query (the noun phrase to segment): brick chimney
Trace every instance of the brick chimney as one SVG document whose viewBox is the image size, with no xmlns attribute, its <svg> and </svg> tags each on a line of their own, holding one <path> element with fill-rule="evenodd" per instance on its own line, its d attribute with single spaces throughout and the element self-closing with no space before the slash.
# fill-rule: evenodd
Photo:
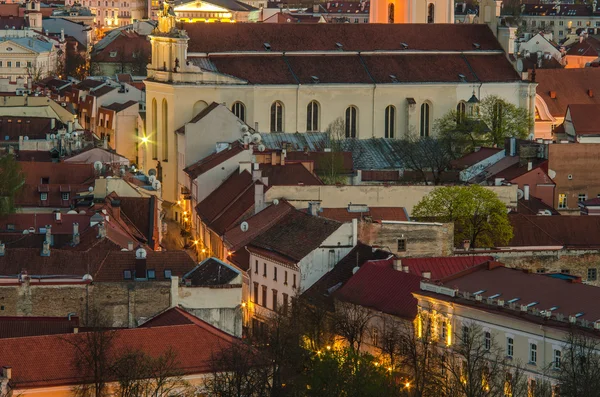
<svg viewBox="0 0 600 397">
<path fill-rule="evenodd" d="M 103 221 L 98 224 L 98 238 L 105 238 L 106 236 L 106 227 Z"/>
<path fill-rule="evenodd" d="M 50 244 L 48 241 L 44 241 L 41 253 L 41 256 L 48 257 L 50 256 Z"/>
<path fill-rule="evenodd" d="M 131 241 L 129 241 L 128 244 L 128 251 L 133 251 L 134 245 L 135 244 Z"/>
<path fill-rule="evenodd" d="M 4 366 L 3 368 L 2 366 L 2 378 L 6 379 L 7 380 L 11 380 L 12 378 L 12 367 L 8 366 Z"/>
<path fill-rule="evenodd" d="M 402 260 L 403 259 L 397 258 L 393 260 L 393 266 L 394 270 L 401 271 L 403 271 Z"/>
<path fill-rule="evenodd" d="M 73 246 L 77 246 L 80 242 L 79 226 L 77 222 L 74 222 L 73 225 L 73 231 L 72 242 Z"/>
<path fill-rule="evenodd" d="M 265 202 L 264 185 L 259 182 L 254 183 L 255 193 L 254 207 L 255 209 L 254 214 L 258 213 L 263 210 L 265 206 Z"/>
</svg>

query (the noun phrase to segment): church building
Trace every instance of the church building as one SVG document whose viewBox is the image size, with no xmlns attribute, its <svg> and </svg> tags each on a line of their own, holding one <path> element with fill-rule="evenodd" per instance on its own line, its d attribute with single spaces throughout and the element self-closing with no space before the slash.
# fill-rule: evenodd
<svg viewBox="0 0 600 397">
<path fill-rule="evenodd" d="M 509 61 L 505 50 L 509 45 L 499 42 L 489 24 L 445 24 L 453 19 L 451 1 L 446 8 L 433 2 L 433 24 L 425 23 L 426 6 L 421 10 L 415 5 L 427 3 L 414 1 L 415 8 L 401 12 L 395 5 L 393 22 L 403 21 L 423 23 L 363 24 L 177 24 L 173 11 L 166 6 L 156 31 L 151 36 L 152 58 L 146 83 L 147 107 L 146 124 L 148 164 L 141 164 L 145 169 L 154 168 L 160 160 L 163 186 L 163 198 L 171 202 L 179 201 L 185 181 L 177 181 L 178 171 L 212 153 L 198 153 L 196 158 L 182 158 L 182 150 L 177 148 L 177 132 L 213 102 L 223 104 L 250 128 L 260 132 L 324 132 L 330 123 L 341 117 L 345 122 L 346 138 L 367 139 L 372 137 L 401 138 L 407 133 L 423 136 L 433 135 L 434 121 L 454 109 L 461 109 L 469 99 L 496 95 L 534 114 L 535 84 L 521 78 Z M 215 126 L 214 134 L 220 134 L 219 127 Z M 485 0 L 493 5 L 498 2 Z"/>
</svg>

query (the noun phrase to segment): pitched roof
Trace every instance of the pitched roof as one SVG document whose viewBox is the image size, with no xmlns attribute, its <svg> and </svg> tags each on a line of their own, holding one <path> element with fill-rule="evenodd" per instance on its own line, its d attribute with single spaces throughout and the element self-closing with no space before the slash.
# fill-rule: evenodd
<svg viewBox="0 0 600 397">
<path fill-rule="evenodd" d="M 117 113 L 122 111 L 134 105 L 138 104 L 138 102 L 133 100 L 130 100 L 124 103 L 119 103 L 115 102 L 109 105 L 105 105 L 101 108 L 112 110 L 116 112 Z"/>
<path fill-rule="evenodd" d="M 600 298 L 600 289 L 596 287 L 549 276 L 525 272 L 523 270 L 507 268 L 501 265 L 482 267 L 476 271 L 463 275 L 445 283 L 448 287 L 461 291 L 473 293 L 483 290 L 483 301 L 488 297 L 498 294 L 506 302 L 512 299 L 516 299 L 517 309 L 522 305 L 534 304 L 529 308 L 540 310 L 547 310 L 553 307 L 558 308 L 552 311 L 552 318 L 556 319 L 556 314 L 562 314 L 567 321 L 569 317 L 579 313 L 579 320 L 584 319 L 593 323 L 600 318 L 600 307 L 596 304 Z M 473 301 L 461 300 L 461 303 L 470 304 L 477 304 Z M 503 315 L 509 315 L 507 308 L 501 308 Z M 487 305 L 478 305 L 480 309 L 485 309 Z M 422 294 L 428 294 L 430 292 L 418 291 Z M 497 309 L 498 305 L 488 305 Z M 436 293 L 436 297 L 445 296 Z M 443 299 L 453 299 L 447 296 Z M 522 313 L 517 316 L 523 317 Z"/>
<path fill-rule="evenodd" d="M 479 150 L 476 150 L 465 155 L 458 159 L 452 161 L 453 168 L 460 169 L 465 169 L 474 165 L 494 155 L 503 150 L 504 149 L 498 148 L 481 147 Z"/>
<path fill-rule="evenodd" d="M 247 231 L 242 231 L 241 227 L 232 227 L 225 233 L 224 240 L 230 247 L 230 251 L 236 251 L 243 247 L 259 235 L 272 226 L 289 213 L 295 209 L 286 201 L 282 199 L 278 205 L 272 204 L 256 214 L 244 220 L 248 225 Z"/>
<path fill-rule="evenodd" d="M 262 177 L 267 177 L 269 186 L 275 185 L 279 186 L 290 185 L 322 185 L 324 184 L 317 176 L 312 173 L 301 163 L 290 163 L 288 162 L 284 165 L 260 164 L 259 168 L 262 172 Z"/>
<path fill-rule="evenodd" d="M 194 322 L 188 313 L 182 309 L 178 307 L 173 307 L 175 308 L 170 308 L 158 314 L 142 324 L 137 328 L 144 327 L 142 328 L 155 327 L 167 326 L 180 325 L 184 325 L 193 324 Z"/>
<path fill-rule="evenodd" d="M 125 216 L 144 236 L 150 243 L 153 238 L 159 238 L 155 234 L 154 229 L 157 225 L 158 220 L 155 219 L 157 200 L 155 196 L 148 197 L 119 197 L 120 202 L 121 214 Z"/>
<path fill-rule="evenodd" d="M 115 90 L 116 90 L 116 87 L 112 87 L 110 86 L 107 85 L 103 86 L 93 90 L 94 91 L 90 91 L 90 95 L 96 97 L 100 97 L 106 94 Z"/>
<path fill-rule="evenodd" d="M 79 327 L 79 319 L 77 316 L 67 317 L 38 317 L 24 316 L 18 317 L 4 316 L 0 316 L 0 339 L 7 338 L 15 338 L 31 336 L 47 335 L 72 333 L 74 329 Z"/>
<path fill-rule="evenodd" d="M 543 247 L 545 246 L 575 248 L 585 248 L 600 247 L 600 243 L 597 237 L 600 232 L 600 218 L 593 216 L 544 216 L 511 214 L 509 217 L 513 230 L 513 237 L 511 241 L 507 246 L 512 247 Z"/>
<path fill-rule="evenodd" d="M 267 255 L 272 254 L 278 255 L 278 259 L 288 263 L 295 264 L 301 260 L 312 251 L 320 246 L 325 239 L 341 227 L 341 223 L 323 218 L 312 216 L 296 210 L 291 212 L 284 217 L 276 224 L 264 232 L 252 241 L 248 248 Z"/>
<path fill-rule="evenodd" d="M 578 41 L 573 44 L 568 50 L 566 54 L 568 56 L 574 56 L 597 57 L 600 55 L 599 50 L 600 45 L 600 41 L 592 36 L 588 36 L 588 37 Z"/>
<path fill-rule="evenodd" d="M 194 319 L 192 324 L 122 329 L 115 331 L 111 349 L 115 352 L 122 352 L 132 349 L 138 349 L 153 357 L 158 357 L 171 349 L 176 355 L 180 370 L 184 375 L 206 373 L 210 372 L 212 355 L 225 348 L 238 340 L 198 319 Z M 76 384 L 85 381 L 77 370 L 72 364 L 77 350 L 75 345 L 85 337 L 85 333 L 58 335 L 0 339 L 0 350 L 4 352 L 0 360 L 0 365 L 12 367 L 12 382 L 19 389 L 68 385 Z"/>
<path fill-rule="evenodd" d="M 593 93 L 600 93 L 600 68 L 572 68 L 568 69 L 541 69 L 536 71 L 536 81 L 538 85 L 536 89 L 537 94 L 542 98 L 548 107 L 549 111 L 552 116 L 561 118 L 565 115 L 568 105 L 573 104 L 600 104 L 600 96 L 596 95 L 589 96 L 588 90 L 592 90 Z M 551 98 L 551 92 L 555 94 L 556 98 Z"/>
<path fill-rule="evenodd" d="M 568 106 L 568 110 L 576 135 L 596 135 L 600 134 L 600 103 L 596 104 L 571 104 Z"/>
<path fill-rule="evenodd" d="M 241 142 L 237 141 L 231 143 L 228 148 L 219 152 L 212 153 L 212 154 L 185 168 L 184 170 L 192 179 L 196 179 L 199 176 L 228 160 L 234 157 L 245 150 Z"/>
<path fill-rule="evenodd" d="M 3 141 L 18 141 L 20 136 L 26 136 L 30 139 L 46 139 L 46 135 L 54 132 L 62 127 L 62 123 L 58 120 L 53 129 L 51 125 L 52 122 L 50 118 L 38 117 L 0 116 L 0 139 Z"/>
<path fill-rule="evenodd" d="M 558 4 L 554 3 L 550 4 L 543 4 L 535 3 L 533 4 L 524 4 L 522 11 L 522 15 L 539 16 L 568 16 L 572 17 L 583 16 L 591 16 L 594 14 L 594 10 L 589 6 L 585 4 L 578 4 L 562 3 Z"/>
<path fill-rule="evenodd" d="M 360 219 L 369 218 L 373 221 L 408 221 L 406 210 L 402 207 L 368 207 L 366 212 L 349 211 L 351 210 L 347 207 L 342 208 L 322 208 L 318 215 L 320 216 L 335 220 L 339 222 L 350 222 L 354 219 Z"/>
<path fill-rule="evenodd" d="M 211 257 L 206 259 L 188 273 L 182 278 L 186 283 L 186 285 L 197 286 L 216 286 L 229 284 L 242 273 L 216 258 Z"/>
<path fill-rule="evenodd" d="M 530 195 L 529 200 L 525 200 L 524 198 L 518 200 L 517 207 L 517 212 L 524 215 L 537 215 L 541 211 L 549 211 L 553 215 L 561 215 L 557 210 L 543 202 L 542 200 L 536 197 Z"/>
<path fill-rule="evenodd" d="M 530 172 L 536 172 L 542 179 L 539 183 L 553 184 L 552 180 L 549 177 L 546 172 L 547 166 L 547 160 L 536 158 L 531 160 L 532 166 L 531 171 L 529 168 L 528 162 L 523 162 L 525 163 L 518 162 L 507 167 L 497 172 L 486 172 L 486 176 L 488 176 L 488 180 L 493 180 L 496 178 L 503 178 L 509 181 L 515 180 L 517 178 Z"/>
<path fill-rule="evenodd" d="M 412 320 L 417 315 L 417 302 L 412 293 L 419 290 L 421 277 L 395 270 L 387 261 L 372 261 L 364 264 L 358 271 L 340 290 L 335 293 L 335 297 L 341 300 L 377 310 L 385 313 Z"/>
<path fill-rule="evenodd" d="M 335 152 L 313 151 L 288 151 L 286 155 L 286 160 L 291 161 L 314 161 L 314 169 L 317 174 L 325 172 L 330 168 L 332 164 L 337 167 L 338 167 L 341 173 L 353 173 L 353 161 L 351 152 Z"/>
<path fill-rule="evenodd" d="M 196 123 L 205 117 L 211 112 L 218 107 L 223 105 L 220 104 L 215 102 L 212 102 L 209 106 L 202 110 L 196 115 L 187 123 L 185 124 Z M 177 133 L 185 133 L 185 125 L 174 131 Z"/>
<path fill-rule="evenodd" d="M 412 50 L 444 50 L 465 51 L 474 50 L 473 43 L 479 43 L 482 50 L 498 50 L 502 49 L 490 29 L 486 25 L 466 24 L 320 24 L 315 25 L 293 24 L 260 24 L 256 25 L 242 24 L 203 24 L 187 23 L 183 26 L 190 38 L 189 52 L 214 53 L 236 51 L 264 51 L 263 43 L 269 43 L 273 51 L 321 51 L 336 50 L 336 43 L 341 43 L 346 51 L 392 50 L 402 50 L 402 42 L 407 43 Z"/>
<path fill-rule="evenodd" d="M 491 256 L 462 256 L 418 258 L 401 258 L 402 267 L 407 266 L 410 273 L 416 275 L 421 276 L 426 272 L 431 273 L 431 280 L 441 280 L 487 262 L 495 259 Z"/>
<path fill-rule="evenodd" d="M 333 269 L 328 272 L 302 294 L 302 297 L 308 299 L 311 303 L 320 305 L 330 311 L 334 311 L 333 293 L 348 281 L 353 275 L 353 269 L 358 266 L 359 267 L 371 260 L 384 259 L 390 257 L 390 253 L 375 249 L 369 246 L 359 242 L 350 252 L 335 265 Z"/>
<path fill-rule="evenodd" d="M 93 53 L 92 57 L 92 61 L 97 62 L 120 63 L 124 62 L 129 63 L 137 62 L 139 60 L 135 57 L 145 54 L 149 55 L 151 51 L 151 45 L 146 36 L 143 36 L 133 31 L 121 30 L 118 36 L 111 42 L 103 48 Z"/>
</svg>

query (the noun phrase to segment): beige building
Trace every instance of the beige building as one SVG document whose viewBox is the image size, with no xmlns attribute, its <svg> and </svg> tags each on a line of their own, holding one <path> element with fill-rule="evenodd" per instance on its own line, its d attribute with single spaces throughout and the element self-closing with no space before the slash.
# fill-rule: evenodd
<svg viewBox="0 0 600 397">
<path fill-rule="evenodd" d="M 165 200 L 176 202 L 178 194 L 177 170 L 185 166 L 178 163 L 175 131 L 213 102 L 224 104 L 243 121 L 258 131 L 287 132 L 324 131 L 331 122 L 341 116 L 346 122 L 346 136 L 358 138 L 399 137 L 408 132 L 425 136 L 433 134 L 433 122 L 476 93 L 478 97 L 496 95 L 533 112 L 534 84 L 522 81 L 511 66 L 495 36 L 486 25 L 413 25 L 329 24 L 309 25 L 186 24 L 183 30 L 175 29 L 175 16 L 162 16 L 157 31 L 151 37 L 153 62 L 148 66 L 146 131 L 155 146 L 151 149 L 163 166 Z M 296 41 L 297 36 L 314 37 L 314 40 Z M 398 37 L 405 37 L 407 42 L 399 42 Z M 239 36 L 248 38 L 240 43 Z"/>
<path fill-rule="evenodd" d="M 600 290 L 596 287 L 583 285 L 544 275 L 531 274 L 515 269 L 509 269 L 496 262 L 490 262 L 480 266 L 479 270 L 454 278 L 446 283 L 434 285 L 428 282 L 421 282 L 419 292 L 413 293 L 418 301 L 419 319 L 417 330 L 422 326 L 422 319 L 429 316 L 435 320 L 434 332 L 437 340 L 446 345 L 459 344 L 463 328 L 474 324 L 510 358 L 515 365 L 519 363 L 523 366 L 530 381 L 543 380 L 555 382 L 563 358 L 568 347 L 565 341 L 570 327 L 575 327 L 592 332 L 597 329 L 600 314 L 593 303 L 600 297 Z M 534 290 L 530 285 L 537 285 Z"/>
</svg>

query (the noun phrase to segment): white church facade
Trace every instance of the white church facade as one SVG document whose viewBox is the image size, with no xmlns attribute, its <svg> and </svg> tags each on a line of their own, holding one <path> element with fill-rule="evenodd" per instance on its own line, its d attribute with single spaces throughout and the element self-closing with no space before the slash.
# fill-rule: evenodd
<svg viewBox="0 0 600 397">
<path fill-rule="evenodd" d="M 340 117 L 345 121 L 345 133 L 348 138 L 367 139 L 373 137 L 401 138 L 408 132 L 423 136 L 433 134 L 433 122 L 475 94 L 479 98 L 495 94 L 534 113 L 535 84 L 523 80 L 514 70 L 492 30 L 485 24 L 321 24 L 314 25 L 258 24 L 184 24 L 182 30 L 175 28 L 174 16 L 167 10 L 163 14 L 159 28 L 150 38 L 152 45 L 152 63 L 148 66 L 146 127 L 147 145 L 141 148 L 150 152 L 145 168 L 154 168 L 157 161 L 161 162 L 164 199 L 175 203 L 179 198 L 185 181 L 177 181 L 178 170 L 186 166 L 178 163 L 176 132 L 212 102 L 224 104 L 246 124 L 260 132 L 324 132 L 330 123 Z M 185 159 L 186 163 L 197 161 L 210 153 L 198 153 L 198 159 Z"/>
</svg>

